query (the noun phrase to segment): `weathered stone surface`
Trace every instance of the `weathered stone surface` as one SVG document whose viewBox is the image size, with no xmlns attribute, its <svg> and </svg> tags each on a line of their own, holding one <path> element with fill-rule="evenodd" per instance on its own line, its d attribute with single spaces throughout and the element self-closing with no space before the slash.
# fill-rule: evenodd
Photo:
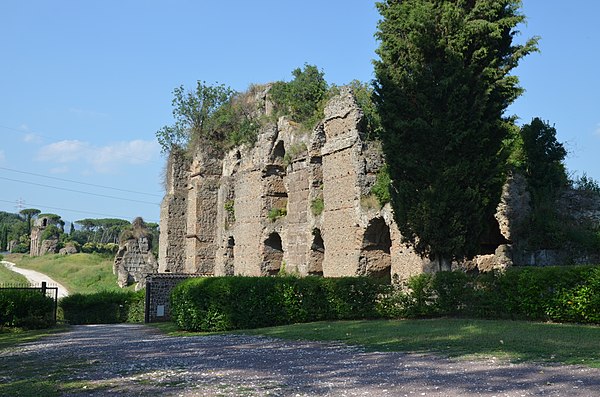
<svg viewBox="0 0 600 397">
<path fill-rule="evenodd" d="M 58 251 L 57 247 L 58 243 L 57 239 L 42 240 L 42 236 L 44 231 L 47 227 L 51 225 L 51 220 L 47 217 L 41 217 L 36 219 L 34 223 L 31 231 L 30 252 L 30 256 L 39 256 L 44 255 L 50 253 L 55 253 Z"/>
<path fill-rule="evenodd" d="M 261 127 L 255 144 L 236 147 L 219 156 L 206 145 L 202 146 L 188 159 L 176 154 L 171 156 L 167 178 L 168 187 L 161 211 L 161 245 L 159 251 L 159 272 L 228 275 L 273 275 L 283 270 L 302 275 L 313 274 L 331 277 L 358 275 L 368 275 L 391 278 L 395 275 L 402 279 L 421 273 L 443 270 L 440 265 L 416 254 L 412 248 L 404 244 L 389 203 L 382 208 L 370 192 L 384 161 L 381 144 L 363 139 L 365 135 L 361 129 L 363 113 L 356 103 L 349 89 L 342 88 L 339 95 L 330 100 L 324 110 L 325 118 L 310 132 L 302 131 L 297 124 L 284 117 Z M 451 267 L 483 271 L 504 269 L 512 265 L 557 263 L 559 257 L 550 253 L 527 253 L 522 251 L 527 234 L 523 225 L 530 215 L 530 195 L 523 175 L 513 174 L 507 180 L 495 216 L 501 230 L 484 241 L 486 251 L 494 254 L 478 256 L 464 263 L 452 263 Z M 578 209 L 582 219 L 595 219 L 600 223 L 600 202 L 587 202 L 583 196 L 567 195 L 561 199 L 569 211 Z M 262 102 L 260 107 L 266 116 L 271 108 L 267 87 L 255 91 L 254 100 Z"/>
<path fill-rule="evenodd" d="M 42 240 L 39 249 L 38 255 L 40 255 L 53 254 L 58 252 L 58 239 L 45 239 L 47 240 Z"/>
<path fill-rule="evenodd" d="M 523 240 L 527 236 L 523 236 L 524 232 L 521 227 L 523 223 L 529 216 L 531 212 L 531 199 L 526 178 L 522 175 L 517 173 L 509 176 L 503 187 L 501 199 L 496 212 L 495 217 L 498 222 L 502 236 L 509 241 Z"/>
<path fill-rule="evenodd" d="M 113 274 L 117 274 L 117 283 L 122 288 L 133 283 L 138 283 L 135 289 L 143 288 L 145 283 L 145 277 L 147 274 L 154 273 L 158 270 L 158 264 L 154 256 L 151 251 L 151 243 L 147 236 L 140 236 L 142 237 L 129 239 L 121 243 L 115 257 L 113 268 Z"/>
<path fill-rule="evenodd" d="M 380 144 L 362 140 L 361 121 L 363 115 L 349 89 L 342 89 L 340 95 L 329 102 L 325 109 L 325 119 L 310 133 L 301 131 L 297 124 L 283 117 L 274 123 L 263 126 L 254 147 L 240 146 L 219 157 L 199 149 L 189 163 L 173 158 L 169 165 L 168 189 L 161 214 L 161 248 L 159 252 L 159 271 L 214 274 L 271 275 L 283 271 L 305 275 L 342 276 L 364 274 L 388 277 L 395 273 L 402 277 L 431 270 L 430 263 L 400 244 L 400 237 L 389 206 L 383 209 L 366 209 L 361 206 L 361 199 L 368 194 L 384 161 Z M 258 100 L 268 100 L 261 93 Z"/>
<path fill-rule="evenodd" d="M 77 249 L 74 244 L 70 243 L 67 243 L 64 247 L 59 250 L 59 254 L 66 255 L 76 254 L 78 252 Z"/>
</svg>

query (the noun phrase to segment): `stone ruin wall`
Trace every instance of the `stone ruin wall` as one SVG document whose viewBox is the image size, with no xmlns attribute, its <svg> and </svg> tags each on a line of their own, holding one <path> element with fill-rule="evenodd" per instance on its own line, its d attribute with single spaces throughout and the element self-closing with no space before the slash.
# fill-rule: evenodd
<svg viewBox="0 0 600 397">
<path fill-rule="evenodd" d="M 121 289 L 131 284 L 137 283 L 135 289 L 138 290 L 144 287 L 146 275 L 157 272 L 158 266 L 156 259 L 151 251 L 152 248 L 151 241 L 146 235 L 141 237 L 128 239 L 120 243 L 113 265 L 113 274 L 117 275 L 117 283 Z"/>
<path fill-rule="evenodd" d="M 262 127 L 255 146 L 239 146 L 219 157 L 207 146 L 201 147 L 190 160 L 179 154 L 171 155 L 167 172 L 167 192 L 161 208 L 161 236 L 159 250 L 159 272 L 262 276 L 276 274 L 282 271 L 304 275 L 321 275 L 327 277 L 366 275 L 390 276 L 396 274 L 403 278 L 432 269 L 432 263 L 422 259 L 403 245 L 389 205 L 379 208 L 366 207 L 362 201 L 368 194 L 384 161 L 378 142 L 363 141 L 361 127 L 362 113 L 348 90 L 343 89 L 340 95 L 330 101 L 326 107 L 324 120 L 311 132 L 302 132 L 299 126 L 285 118 Z M 270 109 L 267 96 L 264 91 L 255 98 L 265 104 L 259 108 Z M 323 212 L 315 213 L 311 207 L 318 199 L 323 201 Z M 286 214 L 273 219 L 268 215 L 276 209 Z"/>
<path fill-rule="evenodd" d="M 190 160 L 178 152 L 170 156 L 167 172 L 167 192 L 161 208 L 159 259 L 159 272 L 204 274 L 261 276 L 277 274 L 281 270 L 302 275 L 321 275 L 327 277 L 370 275 L 389 277 L 395 275 L 403 280 L 417 273 L 437 271 L 438 265 L 416 255 L 412 249 L 403 244 L 389 203 L 382 208 L 366 200 L 384 162 L 380 143 L 363 140 L 361 125 L 362 113 L 348 90 L 342 89 L 341 94 L 329 101 L 325 109 L 325 119 L 311 132 L 304 132 L 292 121 L 282 118 L 261 128 L 256 144 L 252 147 L 239 146 L 220 157 L 205 144 Z M 530 199 L 525 178 L 514 174 L 507 180 L 495 216 L 499 227 L 488 243 L 490 252 L 463 263 L 451 266 L 485 271 L 517 265 L 544 265 L 566 263 L 565 253 L 544 251 L 528 252 L 521 249 L 525 240 L 520 225 L 530 213 Z M 566 199 L 568 210 L 600 224 L 600 202 L 584 203 L 570 192 Z M 266 113 L 271 108 L 266 90 L 255 97 Z M 286 215 L 273 220 L 268 217 L 273 208 L 287 211 Z M 322 213 L 314 214 L 311 206 L 316 200 L 322 200 L 324 207 Z"/>
</svg>

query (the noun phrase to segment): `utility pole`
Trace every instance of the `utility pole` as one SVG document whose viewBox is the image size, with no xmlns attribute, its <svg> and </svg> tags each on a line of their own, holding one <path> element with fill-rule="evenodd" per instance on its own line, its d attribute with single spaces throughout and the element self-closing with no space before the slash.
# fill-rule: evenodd
<svg viewBox="0 0 600 397">
<path fill-rule="evenodd" d="M 16 200 L 16 204 L 15 208 L 17 209 L 17 213 L 18 213 L 25 208 L 25 201 L 21 198 L 20 198 Z"/>
</svg>

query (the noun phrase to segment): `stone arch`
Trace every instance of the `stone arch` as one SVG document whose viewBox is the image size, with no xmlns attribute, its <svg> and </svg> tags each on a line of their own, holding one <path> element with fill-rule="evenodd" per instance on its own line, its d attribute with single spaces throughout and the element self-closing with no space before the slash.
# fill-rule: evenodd
<svg viewBox="0 0 600 397">
<path fill-rule="evenodd" d="M 273 149 L 272 155 L 275 160 L 283 160 L 284 157 L 286 153 L 284 142 L 281 140 L 276 143 L 276 144 Z"/>
<path fill-rule="evenodd" d="M 390 229 L 383 218 L 378 217 L 371 220 L 368 224 L 364 234 L 360 253 L 358 274 L 380 278 L 387 281 L 391 281 L 391 253 L 390 255 L 391 244 Z"/>
<path fill-rule="evenodd" d="M 316 276 L 323 276 L 323 261 L 325 252 L 325 248 L 324 241 L 322 237 L 321 232 L 318 228 L 314 228 L 312 232 L 313 238 L 310 251 L 309 259 L 309 263 L 308 274 Z"/>
<path fill-rule="evenodd" d="M 224 274 L 227 276 L 233 276 L 235 273 L 234 261 L 235 259 L 235 240 L 233 236 L 229 236 L 226 247 L 225 251 Z"/>
<path fill-rule="evenodd" d="M 276 232 L 272 232 L 264 242 L 261 272 L 264 275 L 276 275 L 279 273 L 283 259 L 284 253 L 281 236 Z"/>
</svg>

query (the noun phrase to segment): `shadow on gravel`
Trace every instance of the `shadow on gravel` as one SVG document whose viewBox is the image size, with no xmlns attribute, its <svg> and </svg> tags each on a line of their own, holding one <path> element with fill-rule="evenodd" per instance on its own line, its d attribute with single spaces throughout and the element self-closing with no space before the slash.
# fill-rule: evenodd
<svg viewBox="0 0 600 397">
<path fill-rule="evenodd" d="M 166 395 L 247 396 L 272 395 L 328 396 L 350 395 L 395 396 L 413 393 L 431 396 L 465 396 L 501 394 L 505 396 L 540 395 L 600 396 L 600 370 L 573 366 L 541 366 L 529 364 L 513 364 L 483 361 L 451 360 L 431 355 L 367 352 L 359 348 L 330 343 L 294 342 L 252 336 L 230 335 L 187 337 L 166 337 L 153 328 L 137 325 L 74 326 L 72 331 L 10 350 L 0 358 L 0 384 L 17 385 L 29 376 L 56 387 L 58 395 L 76 396 L 105 395 Z"/>
</svg>

